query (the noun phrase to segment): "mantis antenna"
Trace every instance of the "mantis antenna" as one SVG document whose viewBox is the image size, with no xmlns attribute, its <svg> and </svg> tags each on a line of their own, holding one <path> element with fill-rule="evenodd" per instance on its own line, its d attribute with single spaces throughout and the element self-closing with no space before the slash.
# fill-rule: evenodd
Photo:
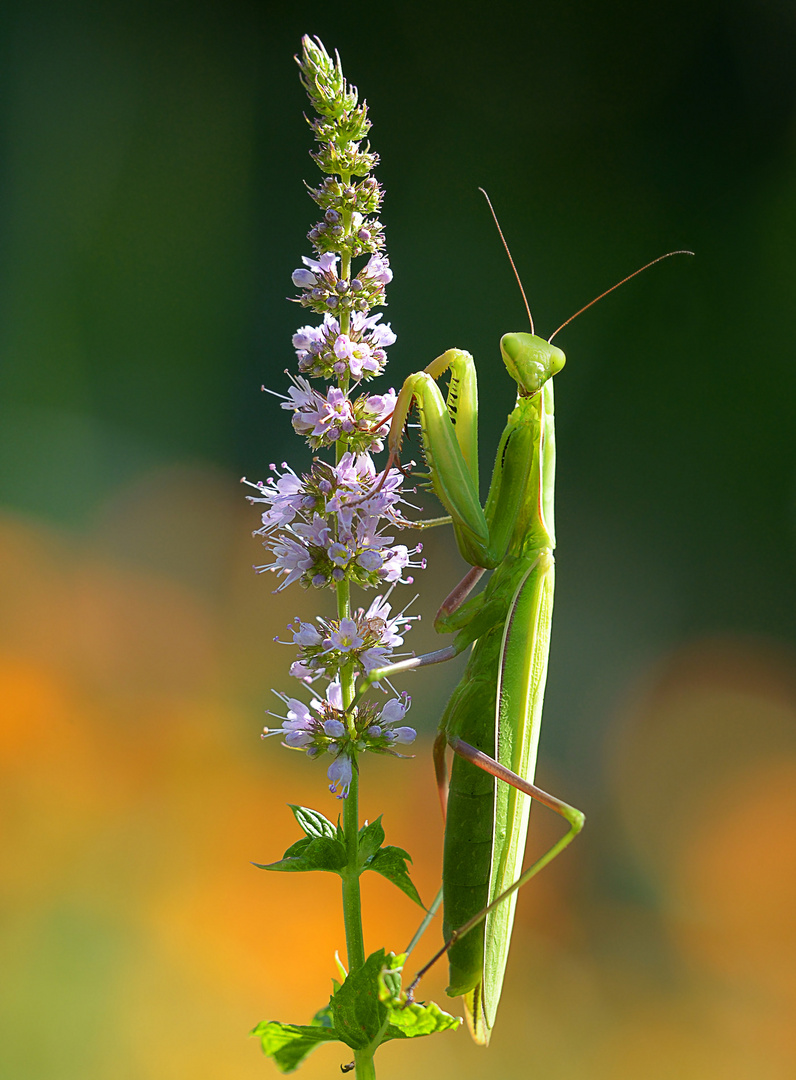
<svg viewBox="0 0 796 1080">
<path fill-rule="evenodd" d="M 479 187 L 478 189 L 484 196 L 492 215 L 500 237 L 503 244 L 516 279 L 519 287 L 528 316 L 532 335 L 535 334 L 533 319 L 529 305 L 522 283 L 500 225 L 490 199 L 485 189 Z"/>
<path fill-rule="evenodd" d="M 680 254 L 694 255 L 694 252 L 686 250 L 678 250 L 661 255 L 625 277 L 608 289 L 603 292 L 588 303 L 569 318 L 555 330 L 548 340 L 550 344 L 554 337 L 565 327 L 581 314 L 600 300 L 636 276 L 664 259 Z"/>
</svg>

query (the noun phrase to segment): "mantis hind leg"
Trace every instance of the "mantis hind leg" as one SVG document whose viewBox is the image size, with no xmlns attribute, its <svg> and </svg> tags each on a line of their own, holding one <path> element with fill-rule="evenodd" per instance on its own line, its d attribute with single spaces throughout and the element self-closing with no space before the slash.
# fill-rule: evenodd
<svg viewBox="0 0 796 1080">
<path fill-rule="evenodd" d="M 582 830 L 585 822 L 585 814 L 514 773 L 485 753 L 456 736 L 438 736 L 435 745 L 435 763 L 442 737 L 457 754 L 475 766 L 524 793 L 560 815 L 569 825 L 568 832 L 529 867 L 507 888 L 463 924 L 452 931 L 442 947 L 416 975 L 407 992 L 410 1001 L 419 982 L 429 969 L 450 950 L 454 944 L 486 920 L 490 913 L 498 908 L 562 852 Z M 482 988 L 480 984 L 473 991 L 465 996 L 469 1026 L 475 1040 L 482 1044 L 488 1043 L 491 1026 L 484 1014 Z M 444 743 L 440 752 L 444 761 Z"/>
<path fill-rule="evenodd" d="M 585 823 L 585 816 L 582 811 L 549 794 L 523 778 L 518 776 L 486 754 L 455 736 L 450 736 L 448 741 L 454 751 L 473 764 L 553 810 L 566 820 L 570 827 L 566 834 L 519 876 L 517 880 L 470 920 L 453 933 L 458 939 L 481 922 L 485 917 L 553 860 L 581 831 Z"/>
<path fill-rule="evenodd" d="M 440 731 L 435 740 L 433 750 L 433 757 L 435 773 L 443 820 L 443 824 L 446 820 L 449 780 L 445 758 L 445 754 L 447 746 L 447 738 L 444 731 Z"/>
</svg>

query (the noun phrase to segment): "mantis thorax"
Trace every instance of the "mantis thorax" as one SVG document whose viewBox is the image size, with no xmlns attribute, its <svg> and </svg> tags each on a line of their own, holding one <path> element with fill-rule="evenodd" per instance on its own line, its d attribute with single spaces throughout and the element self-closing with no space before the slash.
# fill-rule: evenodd
<svg viewBox="0 0 796 1080">
<path fill-rule="evenodd" d="M 500 347 L 504 362 L 509 373 L 517 383 L 521 396 L 529 396 L 538 392 L 547 380 L 560 371 L 565 363 L 565 355 L 560 349 L 541 338 L 528 333 L 508 333 L 501 338 Z"/>
</svg>

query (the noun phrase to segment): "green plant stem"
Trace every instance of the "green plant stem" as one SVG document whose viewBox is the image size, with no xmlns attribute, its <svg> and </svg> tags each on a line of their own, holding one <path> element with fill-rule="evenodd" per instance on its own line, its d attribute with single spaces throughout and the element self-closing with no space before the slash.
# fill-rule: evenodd
<svg viewBox="0 0 796 1080">
<path fill-rule="evenodd" d="M 349 972 L 362 966 L 365 961 L 364 934 L 362 930 L 358 840 L 359 826 L 358 797 L 358 782 L 359 776 L 355 760 L 349 792 L 343 807 L 343 826 L 346 849 L 348 858 L 346 872 L 342 879 L 342 897 Z M 356 1080 L 375 1080 L 375 1068 L 372 1048 L 355 1051 Z M 354 699 L 356 687 L 353 669 L 349 667 L 341 671 L 341 686 L 343 706 L 348 711 Z M 350 617 L 350 585 L 345 581 L 337 585 L 338 618 Z M 348 720 L 353 726 L 353 718 Z"/>
<path fill-rule="evenodd" d="M 364 938 L 362 929 L 358 858 L 358 773 L 354 770 L 348 796 L 344 801 L 343 818 L 346 848 L 348 856 L 347 872 L 343 879 L 343 908 L 347 947 L 348 967 L 350 971 L 362 966 L 365 960 Z"/>
<path fill-rule="evenodd" d="M 347 870 L 342 881 L 342 897 L 349 972 L 362 966 L 365 961 L 364 935 L 362 930 L 358 840 L 359 826 L 358 797 L 358 770 L 354 761 L 352 779 L 343 809 L 343 825 L 347 855 Z M 356 1080 L 375 1080 L 376 1075 L 372 1049 L 355 1050 Z M 349 710 L 354 700 L 356 689 L 356 682 L 352 668 L 341 671 L 341 689 L 344 710 Z M 338 619 L 350 618 L 350 583 L 346 579 L 336 586 Z M 351 255 L 344 251 L 341 260 L 341 279 L 350 280 Z M 350 329 L 350 312 L 343 310 L 340 317 L 341 332 L 347 334 Z M 344 440 L 339 440 L 336 449 L 336 459 L 338 464 L 346 448 Z M 348 389 L 348 376 L 340 384 L 345 393 Z M 342 178 L 347 184 L 350 178 L 346 176 Z M 349 723 L 353 726 L 353 718 L 349 717 Z"/>
<path fill-rule="evenodd" d="M 343 881 L 343 905 L 347 947 L 348 966 L 349 972 L 361 966 L 365 960 L 364 938 L 362 929 L 358 858 L 358 774 L 355 768 L 348 796 L 345 800 L 343 817 L 346 846 L 348 854 L 348 869 Z M 375 1080 L 375 1066 L 372 1049 L 368 1047 L 355 1052 L 356 1080 Z"/>
<path fill-rule="evenodd" d="M 373 1051 L 368 1048 L 367 1049 L 355 1051 L 356 1076 L 356 1080 L 375 1080 L 376 1075 L 373 1057 Z"/>
</svg>

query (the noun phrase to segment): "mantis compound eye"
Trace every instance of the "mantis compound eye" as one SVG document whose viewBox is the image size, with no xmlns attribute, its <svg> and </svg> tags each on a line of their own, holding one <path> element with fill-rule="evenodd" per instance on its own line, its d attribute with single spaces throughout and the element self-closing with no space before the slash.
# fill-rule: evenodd
<svg viewBox="0 0 796 1080">
<path fill-rule="evenodd" d="M 542 338 L 526 333 L 512 333 L 502 336 L 500 344 L 503 359 L 509 373 L 517 383 L 521 395 L 526 396 L 538 392 L 547 380 L 560 371 L 565 363 L 565 354 L 559 349 Z"/>
</svg>

